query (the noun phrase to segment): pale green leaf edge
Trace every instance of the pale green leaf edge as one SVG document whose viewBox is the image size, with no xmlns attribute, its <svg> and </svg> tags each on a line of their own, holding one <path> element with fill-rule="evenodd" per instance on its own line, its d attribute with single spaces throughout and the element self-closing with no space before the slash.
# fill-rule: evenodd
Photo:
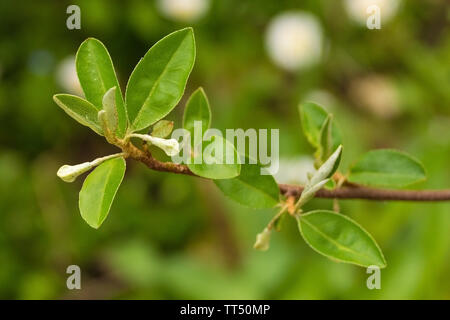
<svg viewBox="0 0 450 320">
<path fill-rule="evenodd" d="M 76 121 L 84 126 L 86 126 L 93 130 L 96 133 L 101 136 L 103 136 L 103 131 L 99 122 L 96 127 L 93 125 L 83 117 L 78 114 L 79 113 L 74 112 L 69 108 L 61 101 L 60 102 L 59 96 L 68 96 L 76 98 L 81 100 L 91 106 L 97 112 L 100 110 L 94 106 L 92 103 L 87 100 L 75 95 L 69 94 L 54 94 L 53 97 L 54 102 L 68 115 Z"/>
<path fill-rule="evenodd" d="M 208 114 L 208 129 L 210 128 L 212 120 L 212 114 L 210 105 L 209 100 L 207 96 L 205 91 L 204 91 L 203 87 L 199 87 L 193 92 L 186 103 L 186 106 L 183 115 L 182 122 L 183 128 L 185 128 L 186 116 L 187 113 L 189 112 L 191 99 L 193 98 L 193 96 L 199 92 L 203 95 L 206 101 L 207 108 Z"/>
</svg>

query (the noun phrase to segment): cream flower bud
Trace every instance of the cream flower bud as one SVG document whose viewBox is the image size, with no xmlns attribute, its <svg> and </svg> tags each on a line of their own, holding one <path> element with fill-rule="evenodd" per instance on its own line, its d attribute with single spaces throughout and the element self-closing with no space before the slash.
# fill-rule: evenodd
<svg viewBox="0 0 450 320">
<path fill-rule="evenodd" d="M 57 176 L 66 182 L 72 182 L 80 175 L 91 169 L 94 165 L 90 162 L 85 162 L 80 164 L 71 166 L 69 165 L 62 165 L 57 172 Z"/>
<path fill-rule="evenodd" d="M 86 162 L 76 165 L 71 166 L 69 165 L 62 165 L 57 172 L 57 176 L 66 182 L 72 182 L 80 175 L 88 171 L 106 161 L 113 158 L 122 157 L 126 154 L 122 153 L 115 153 L 117 154 L 112 154 L 104 157 L 98 158 L 90 162 Z"/>
<path fill-rule="evenodd" d="M 154 137 L 151 137 L 151 143 L 156 146 L 162 149 L 169 156 L 174 156 L 178 154 L 180 150 L 179 144 L 177 140 L 175 139 L 166 139 Z"/>
<path fill-rule="evenodd" d="M 265 251 L 269 249 L 269 247 L 271 232 L 272 231 L 267 228 L 265 228 L 262 232 L 257 235 L 256 240 L 253 247 L 258 250 Z"/>
<path fill-rule="evenodd" d="M 166 139 L 155 137 L 149 135 L 137 134 L 136 134 L 129 135 L 133 137 L 139 138 L 152 144 L 160 148 L 169 156 L 174 156 L 178 154 L 180 150 L 179 142 L 175 139 Z"/>
</svg>

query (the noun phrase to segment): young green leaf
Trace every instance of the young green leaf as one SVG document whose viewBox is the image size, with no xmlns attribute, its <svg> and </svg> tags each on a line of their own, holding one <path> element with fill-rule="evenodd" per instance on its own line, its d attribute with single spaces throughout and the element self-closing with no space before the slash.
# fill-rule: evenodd
<svg viewBox="0 0 450 320">
<path fill-rule="evenodd" d="M 325 160 L 329 158 L 333 151 L 332 127 L 333 123 L 333 118 L 331 114 L 329 114 L 322 126 L 320 133 L 320 145 L 317 151 L 318 155 L 319 163 L 322 164 Z"/>
<path fill-rule="evenodd" d="M 79 80 L 82 88 L 87 100 L 97 107 L 99 110 L 102 109 L 102 101 L 105 94 L 111 87 L 117 87 L 115 100 L 118 116 L 118 127 L 116 132 L 119 137 L 123 137 L 127 127 L 127 117 L 123 99 L 111 58 L 105 46 L 98 40 L 93 38 L 89 38 L 80 45 L 76 55 L 76 67 Z"/>
<path fill-rule="evenodd" d="M 99 109 L 95 106 L 89 102 L 77 96 L 66 94 L 57 94 L 53 96 L 53 99 L 57 105 L 63 109 L 66 113 L 78 122 L 90 128 L 99 135 L 103 135 L 102 129 L 98 119 L 98 113 Z"/>
<path fill-rule="evenodd" d="M 193 155 L 191 159 L 191 163 L 187 165 L 191 171 L 199 176 L 211 179 L 230 179 L 239 175 L 241 168 L 239 156 L 236 150 L 232 144 L 221 136 L 213 136 L 207 141 L 202 143 L 202 150 L 193 150 Z"/>
<path fill-rule="evenodd" d="M 166 138 L 170 135 L 172 131 L 174 126 L 174 122 L 173 121 L 165 120 L 160 120 L 153 126 L 151 134 L 154 137 L 162 138 Z"/>
<path fill-rule="evenodd" d="M 187 80 L 193 67 L 195 56 L 195 45 L 194 36 L 192 28 L 187 28 L 172 33 L 162 39 L 153 46 L 138 63 L 130 77 L 127 86 L 125 99 L 132 131 L 137 131 L 145 128 L 166 116 L 176 105 L 183 95 Z"/>
<path fill-rule="evenodd" d="M 252 164 L 246 163 L 241 165 L 241 171 L 239 176 L 233 179 L 215 180 L 214 182 L 221 191 L 227 196 L 245 206 L 256 208 L 273 208 L 279 201 L 279 188 L 273 177 L 270 175 L 261 175 L 261 171 L 262 167 L 258 164 Z"/>
<path fill-rule="evenodd" d="M 326 185 L 333 180 L 329 178 L 331 178 L 338 168 L 340 163 L 342 152 L 342 146 L 340 145 L 335 151 L 319 168 L 316 172 L 312 173 L 308 173 L 308 182 L 302 192 L 300 197 L 297 202 L 295 206 L 296 208 L 300 208 L 306 203 L 312 199 L 316 193 L 318 191 Z"/>
<path fill-rule="evenodd" d="M 300 104 L 299 108 L 302 126 L 303 131 L 307 139 L 312 146 L 316 148 L 320 148 L 321 138 L 321 130 L 329 114 L 325 109 L 316 104 L 311 102 Z M 332 146 L 331 150 L 335 150 L 342 142 L 341 135 L 337 127 L 333 121 L 331 128 Z"/>
<path fill-rule="evenodd" d="M 316 184 L 305 187 L 305 188 L 302 192 L 300 197 L 296 205 L 296 208 L 300 208 L 306 203 L 312 199 L 318 191 L 326 185 L 330 180 L 328 177 L 327 179 L 320 181 Z"/>
<path fill-rule="evenodd" d="M 326 179 L 331 177 L 337 170 L 339 166 L 341 160 L 342 154 L 342 146 L 340 145 L 334 152 L 311 177 L 308 183 L 304 188 L 307 189 Z"/>
<path fill-rule="evenodd" d="M 79 204 L 81 215 L 86 222 L 92 227 L 98 229 L 106 218 L 108 214 L 114 198 L 124 176 L 126 165 L 125 160 L 121 157 L 105 161 L 90 173 L 84 182 L 79 195 Z"/>
<path fill-rule="evenodd" d="M 191 136 L 191 141 L 194 141 L 194 123 L 197 121 L 201 121 L 201 125 L 203 136 L 208 129 L 209 129 L 211 121 L 211 112 L 208 100 L 206 94 L 202 88 L 198 88 L 190 97 L 187 102 L 183 118 L 183 127 L 190 132 Z M 200 139 L 203 137 L 199 137 Z"/>
<path fill-rule="evenodd" d="M 357 163 L 352 168 L 348 180 L 352 182 L 370 186 L 383 187 L 403 187 L 426 179 L 426 175 L 424 167 L 418 160 L 403 152 L 389 149 L 379 149 L 370 151 L 363 155 Z"/>
<path fill-rule="evenodd" d="M 103 109 L 105 112 L 106 119 L 106 123 L 108 127 L 111 132 L 116 132 L 118 125 L 118 114 L 117 112 L 115 100 L 116 96 L 116 87 L 111 87 L 105 94 L 102 101 Z"/>
<path fill-rule="evenodd" d="M 371 235 L 355 222 L 346 216 L 330 211 L 318 210 L 306 213 L 298 216 L 298 224 L 300 232 L 305 241 L 317 252 L 329 258 L 342 262 L 349 263 L 365 267 L 375 265 L 381 268 L 386 267 L 386 261 L 380 248 Z"/>
</svg>

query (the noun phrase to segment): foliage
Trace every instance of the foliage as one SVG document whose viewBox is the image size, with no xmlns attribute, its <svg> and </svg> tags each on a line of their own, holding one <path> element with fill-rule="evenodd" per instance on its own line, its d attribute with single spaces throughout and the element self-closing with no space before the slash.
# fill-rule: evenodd
<svg viewBox="0 0 450 320">
<path fill-rule="evenodd" d="M 73 66 L 74 54 L 84 39 L 94 36 L 105 44 L 113 58 L 115 71 L 122 94 L 133 68 L 146 51 L 163 36 L 188 25 L 161 15 L 155 1 L 132 1 L 80 0 L 75 3 L 81 7 L 81 30 L 67 30 L 65 23 L 67 2 L 25 1 L 1 1 L 0 86 L 0 249 L 0 297 L 4 299 L 206 299 L 449 299 L 450 203 L 438 203 L 350 200 L 339 200 L 340 211 L 360 224 L 376 239 L 388 261 L 388 267 L 381 271 L 382 290 L 368 290 L 365 285 L 368 275 L 365 269 L 324 259 L 299 238 L 297 225 L 286 212 L 279 221 L 282 233 L 272 232 L 271 249 L 262 253 L 252 249 L 255 234 L 264 229 L 276 209 L 252 209 L 232 201 L 206 179 L 151 171 L 142 164 L 127 160 L 126 175 L 111 207 L 110 216 L 97 231 L 81 220 L 77 202 L 84 175 L 71 184 L 61 183 L 54 174 L 62 163 L 78 163 L 117 151 L 102 137 L 71 119 L 50 100 L 53 93 L 62 92 L 82 96 Z M 353 22 L 345 10 L 344 1 L 214 1 L 202 19 L 188 23 L 195 28 L 197 58 L 179 106 L 164 118 L 177 128 L 182 127 L 183 108 L 191 93 L 202 85 L 210 98 L 214 128 L 280 128 L 280 171 L 274 178 L 281 183 L 306 184 L 305 171 L 311 170 L 311 154 L 315 151 L 301 133 L 296 106 L 302 101 L 314 101 L 332 112 L 345 148 L 339 170 L 345 174 L 366 151 L 374 149 L 401 149 L 417 157 L 426 166 L 428 179 L 411 187 L 423 189 L 447 189 L 450 180 L 449 159 L 450 98 L 447 67 L 450 50 L 445 1 L 404 1 L 391 21 L 383 20 L 381 30 L 370 30 Z M 299 71 L 285 72 L 273 63 L 266 51 L 264 32 L 278 13 L 297 10 L 313 15 L 322 27 L 324 49 L 316 65 Z M 82 271 L 82 290 L 67 291 L 65 266 L 78 264 Z M 305 205 L 304 211 L 319 209 L 333 210 L 334 200 L 315 197 Z M 375 76 L 383 80 L 395 95 L 394 104 L 380 91 L 370 86 Z M 148 145 L 154 157 L 166 161 L 167 156 L 154 145 Z M 366 88 L 364 99 L 354 95 L 361 88 Z M 154 137 L 158 121 L 149 129 Z M 368 109 L 367 101 L 378 103 Z"/>
<path fill-rule="evenodd" d="M 330 114 L 322 107 L 312 102 L 303 103 L 299 108 L 303 131 L 307 139 L 316 150 L 315 154 L 317 170 L 311 173 L 300 197 L 294 205 L 288 203 L 289 199 L 279 199 L 279 189 L 273 177 L 262 173 L 263 168 L 257 164 L 241 164 L 240 157 L 232 143 L 218 135 L 207 135 L 211 122 L 211 109 L 204 89 L 200 88 L 193 92 L 186 104 L 183 120 L 183 128 L 188 131 L 191 162 L 187 165 L 193 173 L 204 178 L 212 179 L 225 195 L 243 205 L 255 208 L 270 208 L 277 205 L 282 208 L 257 238 L 254 248 L 265 250 L 269 249 L 270 233 L 286 212 L 297 219 L 301 236 L 313 249 L 331 259 L 367 267 L 373 265 L 383 268 L 386 264 L 383 254 L 371 235 L 350 218 L 331 211 L 317 211 L 303 212 L 302 208 L 324 187 L 339 188 L 347 180 L 368 185 L 399 187 L 425 179 L 425 172 L 420 162 L 406 154 L 393 150 L 377 150 L 366 153 L 352 168 L 350 175 L 342 175 L 338 170 L 342 155 L 341 135 Z M 54 95 L 55 102 L 77 121 L 104 135 L 107 141 L 121 148 L 123 152 L 80 166 L 63 166 L 57 174 L 65 181 L 71 182 L 80 174 L 100 164 L 86 179 L 80 193 L 80 211 L 82 216 L 91 227 L 98 228 L 105 220 L 125 172 L 125 157 L 129 156 L 127 149 L 131 137 L 139 138 L 162 149 L 169 155 L 176 155 L 179 151 L 176 141 L 163 139 L 173 130 L 170 122 L 158 122 L 152 132 L 154 136 L 137 133 L 165 117 L 175 106 L 181 98 L 195 59 L 195 46 L 193 30 L 189 28 L 174 32 L 157 42 L 137 65 L 128 81 L 124 113 L 122 97 L 106 47 L 99 40 L 89 39 L 82 43 L 77 54 L 77 71 L 88 101 L 69 95 Z M 234 161 L 230 164 L 225 157 L 232 153 Z M 200 128 L 196 129 L 196 122 L 200 123 Z M 93 117 L 98 110 L 97 120 Z"/>
</svg>

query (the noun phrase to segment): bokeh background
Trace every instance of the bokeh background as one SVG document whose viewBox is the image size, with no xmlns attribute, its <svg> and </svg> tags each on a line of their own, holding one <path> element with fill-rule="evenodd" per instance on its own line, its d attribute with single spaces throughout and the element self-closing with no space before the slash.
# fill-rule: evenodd
<svg viewBox="0 0 450 320">
<path fill-rule="evenodd" d="M 450 63 L 449 6 L 445 0 L 370 1 L 294 0 L 271 1 L 213 0 L 109 1 L 88 0 L 80 1 L 0 1 L 0 298 L 25 299 L 106 298 L 167 299 L 415 299 L 450 299 L 450 204 L 353 201 L 341 201 L 341 210 L 358 221 L 377 239 L 388 261 L 388 268 L 382 271 L 382 290 L 366 289 L 366 269 L 335 263 L 313 252 L 302 240 L 293 221 L 286 220 L 282 232 L 273 235 L 269 252 L 258 252 L 251 249 L 255 238 L 274 214 L 274 210 L 250 210 L 229 201 L 210 183 L 189 177 L 153 172 L 138 163 L 128 162 L 128 169 L 109 216 L 99 231 L 92 229 L 81 218 L 76 204 L 83 179 L 67 185 L 56 177 L 58 166 L 83 162 L 116 151 L 100 137 L 75 122 L 53 103 L 52 94 L 66 92 L 81 94 L 74 70 L 74 55 L 80 43 L 87 37 L 96 37 L 105 43 L 111 54 L 123 89 L 134 66 L 152 44 L 168 33 L 186 26 L 194 26 L 197 45 L 197 59 L 186 90 L 186 97 L 201 84 L 211 100 L 214 128 L 279 128 L 281 164 L 278 181 L 301 183 L 312 164 L 312 150 L 302 135 L 297 107 L 304 99 L 318 102 L 334 113 L 344 135 L 343 171 L 363 152 L 373 148 L 398 148 L 413 154 L 425 164 L 430 179 L 413 188 L 450 188 Z M 381 7 L 381 30 L 368 30 L 364 5 L 376 2 Z M 66 289 L 66 267 L 72 264 L 80 265 L 82 272 L 82 291 Z M 72 3 L 81 7 L 81 30 L 68 30 L 66 9 Z M 179 127 L 185 100 L 169 116 Z M 313 200 L 309 208 L 332 208 L 332 200 Z"/>
</svg>

